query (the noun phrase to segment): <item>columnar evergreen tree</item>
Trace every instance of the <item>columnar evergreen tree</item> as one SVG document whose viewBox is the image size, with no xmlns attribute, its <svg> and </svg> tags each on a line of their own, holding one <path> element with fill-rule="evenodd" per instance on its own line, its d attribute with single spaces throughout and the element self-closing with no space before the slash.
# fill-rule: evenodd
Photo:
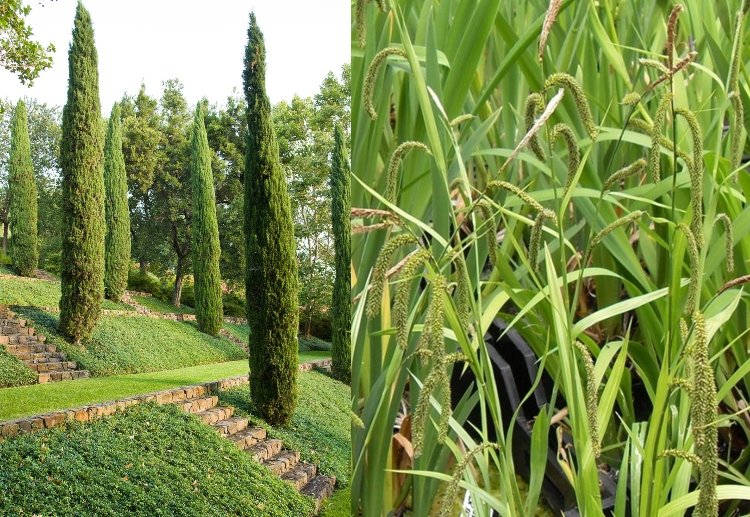
<svg viewBox="0 0 750 517">
<path fill-rule="evenodd" d="M 217 335 L 223 324 L 223 314 L 220 269 L 219 271 L 220 248 L 213 177 L 211 167 L 211 155 L 204 120 L 205 115 L 201 103 L 196 109 L 192 134 L 192 158 L 191 165 L 193 208 L 192 233 L 192 248 L 196 318 L 200 330 L 211 335 Z"/>
<path fill-rule="evenodd" d="M 263 418 L 273 425 L 283 425 L 290 421 L 297 403 L 298 321 L 298 279 L 292 216 L 285 178 L 279 161 L 278 148 L 271 118 L 271 107 L 265 88 L 265 49 L 263 36 L 256 22 L 255 15 L 251 12 L 243 74 L 247 111 L 248 134 L 244 182 L 245 192 L 246 281 L 247 315 L 252 334 L 249 351 L 250 369 L 250 391 L 255 405 Z"/>
<path fill-rule="evenodd" d="M 120 301 L 127 286 L 131 247 L 127 180 L 122 147 L 121 121 L 120 106 L 116 102 L 111 113 L 105 143 L 105 159 L 104 176 L 106 197 L 105 202 L 106 229 L 105 238 L 105 296 L 114 301 Z"/>
<path fill-rule="evenodd" d="M 75 343 L 91 335 L 100 315 L 104 289 L 104 241 L 105 235 L 103 157 L 103 141 L 97 65 L 98 61 L 90 15 L 79 1 L 77 7 L 72 42 L 69 51 L 69 77 L 67 101 L 63 111 L 61 153 L 62 183 L 62 231 L 63 235 L 59 332 Z"/>
<path fill-rule="evenodd" d="M 332 367 L 334 376 L 345 382 L 351 382 L 351 273 L 350 269 L 351 255 L 350 178 L 345 146 L 340 126 L 336 125 L 334 133 L 334 144 L 331 173 L 331 212 L 335 254 L 335 277 L 332 304 Z"/>
<path fill-rule="evenodd" d="M 9 171 L 9 228 L 12 236 L 11 245 L 11 256 L 13 263 L 19 274 L 25 276 L 33 276 L 38 263 L 37 220 L 37 192 L 31 156 L 26 105 L 20 100 L 16 107 L 12 123 Z"/>
</svg>

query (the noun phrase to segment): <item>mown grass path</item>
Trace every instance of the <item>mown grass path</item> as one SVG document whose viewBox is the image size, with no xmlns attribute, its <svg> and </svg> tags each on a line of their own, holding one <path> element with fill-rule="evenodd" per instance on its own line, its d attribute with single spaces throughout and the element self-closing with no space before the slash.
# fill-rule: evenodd
<svg viewBox="0 0 750 517">
<path fill-rule="evenodd" d="M 77 380 L 0 389 L 0 421 L 101 402 L 142 394 L 247 374 L 248 370 L 248 360 L 238 360 L 149 373 L 109 376 Z M 321 352 L 300 353 L 300 362 L 307 362 L 329 357 L 329 353 Z"/>
</svg>

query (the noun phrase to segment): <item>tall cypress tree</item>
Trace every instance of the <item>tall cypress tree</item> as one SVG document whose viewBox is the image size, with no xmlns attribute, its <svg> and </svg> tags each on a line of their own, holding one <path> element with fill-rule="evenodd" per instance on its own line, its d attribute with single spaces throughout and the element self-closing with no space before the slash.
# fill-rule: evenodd
<svg viewBox="0 0 750 517">
<path fill-rule="evenodd" d="M 13 264 L 20 275 L 25 276 L 33 276 L 38 263 L 37 214 L 37 194 L 29 141 L 27 110 L 23 101 L 19 101 L 16 107 L 12 121 L 9 172 L 9 228 L 12 236 L 10 252 Z"/>
<path fill-rule="evenodd" d="M 298 323 L 298 279 L 292 216 L 285 178 L 279 160 L 278 148 L 271 118 L 271 107 L 265 88 L 265 49 L 263 36 L 256 22 L 255 15 L 251 12 L 243 74 L 247 111 L 248 133 L 244 179 L 245 197 L 246 279 L 247 316 L 252 333 L 249 349 L 251 397 L 261 416 L 272 425 L 284 425 L 290 421 L 297 403 Z"/>
<path fill-rule="evenodd" d="M 109 300 L 120 301 L 127 286 L 131 247 L 127 180 L 122 147 L 121 117 L 119 104 L 115 103 L 111 113 L 105 143 L 105 167 L 104 165 L 106 231 L 105 236 L 105 295 Z"/>
<path fill-rule="evenodd" d="M 334 144 L 331 173 L 331 212 L 335 254 L 335 276 L 332 301 L 332 368 L 334 376 L 346 383 L 350 382 L 351 376 L 351 260 L 351 230 L 350 207 L 351 206 L 349 169 L 344 141 L 340 126 L 336 125 L 334 133 Z"/>
<path fill-rule="evenodd" d="M 192 245 L 196 318 L 200 330 L 211 335 L 217 335 L 223 324 L 223 312 L 221 292 L 221 280 L 219 267 L 220 253 L 219 237 L 214 186 L 211 168 L 211 156 L 205 127 L 203 107 L 200 103 L 196 109 L 192 134 L 192 158 L 191 165 L 193 208 L 192 231 Z"/>
<path fill-rule="evenodd" d="M 74 343 L 90 336 L 100 316 L 104 289 L 104 243 L 105 233 L 103 161 L 103 140 L 96 50 L 90 15 L 79 1 L 77 7 L 71 44 L 69 51 L 69 76 L 67 101 L 63 111 L 61 150 L 62 188 L 62 252 L 60 316 L 59 331 Z"/>
</svg>

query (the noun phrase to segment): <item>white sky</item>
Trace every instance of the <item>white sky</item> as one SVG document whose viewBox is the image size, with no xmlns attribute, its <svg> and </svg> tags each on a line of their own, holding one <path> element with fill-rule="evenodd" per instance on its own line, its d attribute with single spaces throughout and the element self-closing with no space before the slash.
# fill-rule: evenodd
<svg viewBox="0 0 750 517">
<path fill-rule="evenodd" d="M 136 95 L 143 81 L 148 95 L 160 98 L 163 80 L 178 78 L 184 86 L 183 92 L 190 106 L 205 96 L 212 103 L 223 104 L 235 87 L 241 94 L 243 61 L 250 10 L 254 10 L 265 39 L 267 56 L 267 91 L 272 103 L 291 99 L 294 95 L 313 96 L 330 70 L 339 77 L 342 65 L 350 60 L 350 0 L 84 0 L 84 5 L 91 13 L 99 62 L 100 94 L 104 115 L 108 115 L 113 103 L 121 99 L 124 93 Z M 45 45 L 52 43 L 57 47 L 52 68 L 42 71 L 32 88 L 25 87 L 9 72 L 0 68 L 0 96 L 15 100 L 25 97 L 60 106 L 66 102 L 68 72 L 67 57 L 77 0 L 24 0 L 33 9 L 26 19 L 34 32 L 34 39 Z"/>
</svg>

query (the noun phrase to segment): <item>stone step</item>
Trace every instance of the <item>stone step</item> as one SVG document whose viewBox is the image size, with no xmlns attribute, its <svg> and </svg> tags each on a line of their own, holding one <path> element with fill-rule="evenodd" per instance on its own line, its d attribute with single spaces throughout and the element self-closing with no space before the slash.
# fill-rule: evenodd
<svg viewBox="0 0 750 517">
<path fill-rule="evenodd" d="M 65 371 L 52 371 L 41 373 L 39 373 L 38 380 L 39 384 L 65 380 L 72 380 L 91 377 L 88 370 L 67 370 Z"/>
<path fill-rule="evenodd" d="M 303 487 L 300 491 L 301 494 L 312 497 L 315 502 L 315 508 L 316 514 L 320 511 L 321 505 L 323 501 L 332 495 L 335 484 L 336 478 L 331 476 L 317 475 Z"/>
<path fill-rule="evenodd" d="M 270 469 L 273 473 L 279 477 L 293 468 L 299 462 L 299 452 L 297 451 L 281 450 L 279 453 L 263 461 L 262 465 Z"/>
<path fill-rule="evenodd" d="M 57 351 L 53 345 L 47 345 L 39 343 L 12 343 L 5 345 L 8 352 L 14 355 L 25 353 L 32 353 L 30 354 L 48 352 L 53 353 Z"/>
<path fill-rule="evenodd" d="M 267 435 L 266 430 L 261 427 L 249 427 L 244 430 L 228 436 L 228 439 L 241 449 L 246 449 L 265 439 Z"/>
<path fill-rule="evenodd" d="M 205 424 L 210 425 L 216 424 L 218 422 L 231 418 L 234 413 L 234 407 L 215 406 L 215 407 L 195 413 Z"/>
<path fill-rule="evenodd" d="M 45 363 L 33 363 L 26 361 L 24 361 L 27 367 L 39 373 L 61 371 L 75 371 L 77 368 L 77 363 L 72 361 L 61 362 Z"/>
<path fill-rule="evenodd" d="M 9 336 L 4 335 L 0 335 L 0 345 L 7 345 L 9 342 L 10 341 Z"/>
<path fill-rule="evenodd" d="M 281 479 L 290 483 L 298 492 L 309 482 L 314 478 L 317 472 L 317 469 L 315 465 L 302 462 L 298 462 L 293 468 L 282 475 Z"/>
<path fill-rule="evenodd" d="M 30 352 L 24 352 L 16 354 L 17 358 L 23 361 L 30 361 L 36 363 L 47 363 L 65 361 L 66 357 L 64 353 L 56 352 L 40 352 L 36 353 Z"/>
<path fill-rule="evenodd" d="M 207 396 L 203 397 L 193 398 L 176 403 L 184 411 L 190 413 L 196 413 L 207 410 L 214 407 L 218 402 L 218 396 Z"/>
<path fill-rule="evenodd" d="M 214 427 L 222 437 L 228 437 L 244 430 L 248 427 L 249 423 L 247 418 L 239 417 L 233 417 L 231 418 L 219 421 L 213 424 Z"/>
<path fill-rule="evenodd" d="M 252 446 L 244 450 L 251 455 L 256 462 L 260 463 L 278 453 L 281 449 L 283 445 L 283 441 L 276 439 L 267 439 Z"/>
</svg>

